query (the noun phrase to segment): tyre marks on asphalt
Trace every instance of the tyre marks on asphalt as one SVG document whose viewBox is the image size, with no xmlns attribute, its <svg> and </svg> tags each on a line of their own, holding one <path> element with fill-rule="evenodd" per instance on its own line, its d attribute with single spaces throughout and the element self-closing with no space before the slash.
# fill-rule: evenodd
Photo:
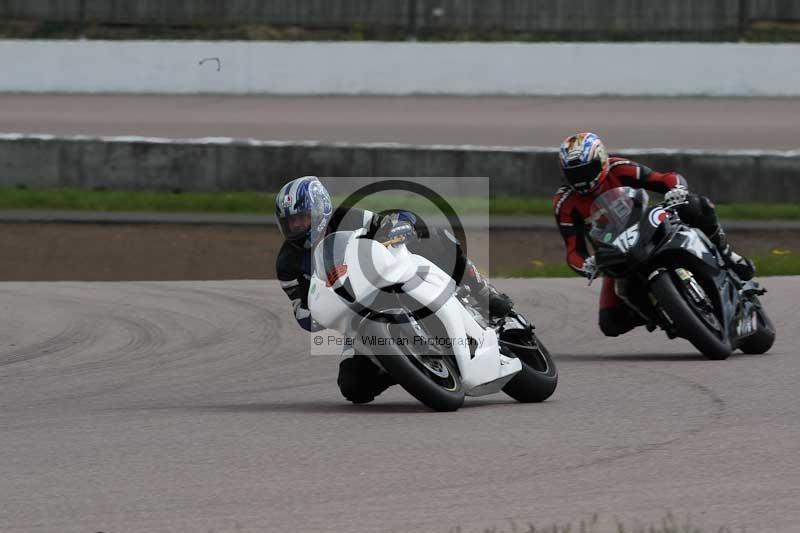
<svg viewBox="0 0 800 533">
<path fill-rule="evenodd" d="M 668 341 L 663 334 L 638 331 L 616 339 L 602 338 L 595 323 L 599 285 L 587 289 L 583 280 L 502 280 L 498 283 L 531 319 L 558 363 L 562 382 L 551 400 L 539 405 L 520 405 L 502 396 L 471 398 L 457 414 L 430 413 L 399 388 L 390 389 L 373 404 L 353 407 L 340 399 L 335 384 L 336 360 L 309 356 L 307 336 L 297 329 L 288 302 L 275 281 L 69 284 L 0 284 L 0 305 L 9 308 L 9 319 L 0 329 L 15 347 L 0 341 L 0 362 L 12 353 L 18 360 L 0 367 L 0 423 L 7 446 L 0 450 L 0 464 L 0 491 L 41 510 L 42 523 L 65 525 L 75 514 L 107 518 L 112 508 L 120 529 L 161 528 L 180 523 L 194 530 L 235 518 L 245 527 L 276 530 L 440 530 L 518 515 L 536 523 L 574 518 L 576 512 L 658 510 L 666 504 L 679 513 L 708 509 L 708 524 L 780 524 L 780 517 L 742 496 L 742 488 L 719 476 L 715 440 L 722 434 L 744 477 L 771 470 L 770 486 L 760 487 L 759 497 L 787 497 L 779 482 L 792 483 L 792 470 L 775 471 L 771 445 L 788 442 L 797 430 L 792 376 L 797 374 L 792 336 L 780 338 L 772 355 L 708 362 L 683 341 Z M 771 279 L 765 305 L 782 323 L 781 334 L 796 330 L 790 319 L 796 288 L 794 280 Z M 29 526 L 32 513 L 0 516 L 0 529 Z M 170 506 L 171 494 L 202 505 Z M 48 354 L 23 360 L 49 342 Z M 769 435 L 757 432 L 770 412 Z M 757 446 L 759 453 L 744 454 L 743 446 Z M 70 489 L 79 485 L 81 493 L 69 500 Z M 450 511 L 444 519 L 437 512 L 443 505 Z M 679 467 L 680 479 L 667 475 Z"/>
<path fill-rule="evenodd" d="M 31 361 L 40 357 L 66 357 L 79 353 L 89 346 L 94 343 L 97 331 L 89 320 L 82 318 L 71 318 L 66 326 L 52 337 L 18 348 L 0 354 L 0 366 L 12 365 L 16 363 Z"/>
<path fill-rule="evenodd" d="M 15 373 L 35 374 L 61 380 L 61 386 L 42 388 L 43 400 L 53 400 L 57 390 L 59 399 L 81 399 L 111 393 L 120 393 L 132 388 L 142 391 L 161 387 L 164 376 L 174 376 L 176 388 L 208 381 L 211 375 L 218 380 L 247 374 L 246 369 L 263 365 L 263 360 L 280 354 L 281 344 L 275 341 L 281 322 L 277 314 L 266 309 L 255 282 L 249 294 L 230 295 L 221 290 L 170 286 L 156 283 L 108 284 L 60 283 L 48 285 L 48 290 L 35 290 L 32 314 L 24 318 L 34 321 L 47 310 L 47 319 L 62 327 L 42 340 L 35 339 L 0 347 L 0 365 L 7 367 L 16 364 Z M 20 285 L 4 288 L 5 298 L 31 298 Z M 40 358 L 47 359 L 36 367 L 18 365 Z"/>
</svg>

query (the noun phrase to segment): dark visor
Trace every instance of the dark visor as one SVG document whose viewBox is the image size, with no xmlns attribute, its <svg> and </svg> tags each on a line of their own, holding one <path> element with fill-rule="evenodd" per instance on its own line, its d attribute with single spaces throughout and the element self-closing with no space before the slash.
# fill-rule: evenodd
<svg viewBox="0 0 800 533">
<path fill-rule="evenodd" d="M 562 169 L 564 178 L 568 184 L 577 190 L 584 190 L 589 188 L 592 181 L 601 173 L 603 166 L 602 161 L 595 160 L 591 162 L 583 165 L 571 166 Z"/>
</svg>

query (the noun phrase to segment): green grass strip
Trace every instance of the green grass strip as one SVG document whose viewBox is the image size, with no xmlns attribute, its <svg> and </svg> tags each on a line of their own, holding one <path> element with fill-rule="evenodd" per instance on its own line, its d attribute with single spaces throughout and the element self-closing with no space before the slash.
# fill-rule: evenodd
<svg viewBox="0 0 800 533">
<path fill-rule="evenodd" d="M 102 211 L 183 212 L 274 213 L 274 194 L 254 192 L 227 192 L 217 193 L 195 192 L 130 191 L 104 190 L 91 190 L 75 188 L 40 189 L 0 188 L 0 208 L 9 209 L 48 209 Z"/>
<path fill-rule="evenodd" d="M 800 219 L 800 203 L 735 203 L 731 204 L 717 204 L 716 209 L 718 214 L 721 218 L 728 219 L 769 220 L 795 220 Z"/>
<path fill-rule="evenodd" d="M 188 192 L 97 190 L 74 188 L 38 189 L 2 187 L 0 191 L 0 209 L 47 209 L 103 211 L 178 212 L 202 212 L 270 214 L 274 212 L 274 194 L 251 191 L 223 192 Z M 478 197 L 456 197 L 447 199 L 459 215 L 485 214 L 488 208 L 494 216 L 512 215 L 519 216 L 531 215 L 552 216 L 552 200 L 548 198 L 532 198 L 509 196 L 498 196 L 491 200 Z M 717 205 L 719 216 L 725 219 L 776 220 L 800 220 L 800 203 L 735 203 Z M 387 194 L 373 196 L 362 200 L 356 206 L 378 211 L 399 207 L 423 214 L 438 213 L 438 208 L 431 202 L 418 196 L 398 196 Z M 336 196 L 333 203 L 337 204 L 345 198 Z"/>
</svg>

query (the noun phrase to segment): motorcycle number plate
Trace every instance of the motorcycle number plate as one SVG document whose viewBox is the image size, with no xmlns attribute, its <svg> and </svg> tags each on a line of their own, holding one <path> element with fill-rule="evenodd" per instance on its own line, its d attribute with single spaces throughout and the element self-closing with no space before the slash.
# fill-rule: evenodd
<svg viewBox="0 0 800 533">
<path fill-rule="evenodd" d="M 614 240 L 613 245 L 622 251 L 627 252 L 630 248 L 636 244 L 639 238 L 639 229 L 638 225 L 634 225 L 621 234 Z"/>
</svg>

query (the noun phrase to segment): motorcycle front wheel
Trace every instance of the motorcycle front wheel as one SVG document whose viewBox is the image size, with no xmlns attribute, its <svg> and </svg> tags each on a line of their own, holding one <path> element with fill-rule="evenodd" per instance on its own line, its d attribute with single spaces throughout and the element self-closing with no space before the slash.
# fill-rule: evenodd
<svg viewBox="0 0 800 533">
<path fill-rule="evenodd" d="M 398 384 L 420 402 L 434 410 L 444 412 L 455 411 L 463 405 L 465 396 L 459 372 L 454 359 L 451 354 L 433 355 L 413 342 L 406 343 L 398 342 L 381 349 L 381 355 L 376 355 L 382 367 L 396 380 Z M 380 321 L 372 321 L 367 326 L 367 334 L 389 339 L 412 339 L 415 331 L 409 331 L 407 325 Z"/>
<path fill-rule="evenodd" d="M 733 353 L 729 342 L 721 338 L 721 332 L 714 332 L 709 324 L 713 322 L 711 315 L 704 320 L 704 311 L 687 301 L 690 297 L 676 287 L 676 282 L 668 272 L 662 272 L 651 281 L 650 287 L 658 302 L 671 320 L 678 335 L 687 340 L 709 359 L 716 360 L 725 360 Z"/>
</svg>

